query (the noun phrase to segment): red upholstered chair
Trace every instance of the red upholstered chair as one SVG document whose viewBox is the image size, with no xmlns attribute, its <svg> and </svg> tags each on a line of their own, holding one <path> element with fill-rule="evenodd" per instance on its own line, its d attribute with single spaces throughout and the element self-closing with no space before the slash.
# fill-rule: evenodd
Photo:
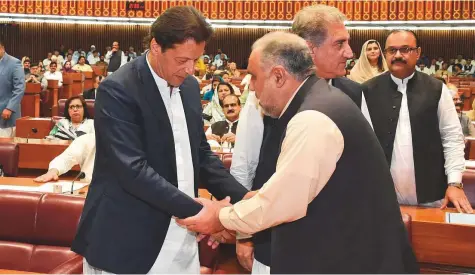
<svg viewBox="0 0 475 275">
<path fill-rule="evenodd" d="M 19 155 L 19 147 L 17 144 L 13 143 L 0 143 L 0 165 L 3 166 L 3 171 L 5 175 L 5 176 L 16 177 L 18 173 Z"/>
<path fill-rule="evenodd" d="M 55 194 L 47 194 L 17 191 L 0 190 L 0 269 L 19 270 L 40 273 L 82 274 L 82 257 L 71 251 L 70 247 L 75 234 L 84 203 L 84 198 Z"/>
<path fill-rule="evenodd" d="M 87 109 L 92 119 L 94 118 L 94 106 L 95 100 L 93 99 L 85 99 L 87 105 Z M 58 100 L 58 112 L 59 116 L 63 116 L 64 118 L 65 105 L 66 99 L 62 99 Z"/>
<path fill-rule="evenodd" d="M 475 171 L 471 170 L 467 170 L 463 173 L 463 177 L 462 181 L 464 184 L 464 190 L 467 197 L 467 198 L 472 206 L 473 207 L 475 207 Z"/>
</svg>

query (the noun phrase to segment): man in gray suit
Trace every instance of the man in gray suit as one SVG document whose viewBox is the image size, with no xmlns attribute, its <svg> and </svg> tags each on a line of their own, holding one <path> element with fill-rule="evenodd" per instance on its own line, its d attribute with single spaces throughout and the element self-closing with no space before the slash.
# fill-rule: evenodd
<svg viewBox="0 0 475 275">
<path fill-rule="evenodd" d="M 25 78 L 23 69 L 20 60 L 7 54 L 5 51 L 4 43 L 2 39 L 0 39 L 0 109 L 1 113 L 0 126 L 0 137 L 13 137 L 15 134 L 15 127 L 16 119 L 21 118 L 21 101 L 24 94 L 25 86 Z"/>
</svg>

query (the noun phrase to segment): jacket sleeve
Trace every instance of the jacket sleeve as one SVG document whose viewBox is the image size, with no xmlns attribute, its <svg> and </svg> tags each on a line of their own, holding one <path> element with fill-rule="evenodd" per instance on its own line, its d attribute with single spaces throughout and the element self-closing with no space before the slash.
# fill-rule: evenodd
<svg viewBox="0 0 475 275">
<path fill-rule="evenodd" d="M 8 109 L 14 112 L 19 112 L 21 109 L 21 101 L 23 97 L 25 90 L 25 78 L 24 71 L 19 60 L 15 60 L 13 67 L 13 72 L 12 76 L 13 76 L 12 82 L 13 86 L 12 92 L 12 96 L 9 101 L 6 107 L 6 109 Z"/>
<path fill-rule="evenodd" d="M 118 182 L 125 191 L 165 213 L 180 218 L 184 218 L 196 215 L 201 210 L 202 206 L 158 174 L 149 164 L 144 148 L 143 139 L 145 132 L 141 125 L 141 117 L 137 114 L 139 107 L 127 91 L 118 83 L 111 80 L 106 80 L 100 85 L 95 104 L 95 123 L 97 148 L 101 146 L 106 146 L 107 154 L 110 159 L 110 164 L 120 180 Z"/>
</svg>

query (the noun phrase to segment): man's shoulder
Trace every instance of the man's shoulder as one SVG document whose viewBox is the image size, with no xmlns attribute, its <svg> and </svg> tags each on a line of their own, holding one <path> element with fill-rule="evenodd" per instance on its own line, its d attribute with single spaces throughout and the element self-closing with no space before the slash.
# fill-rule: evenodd
<svg viewBox="0 0 475 275">
<path fill-rule="evenodd" d="M 21 65 L 21 61 L 17 58 L 13 56 L 7 54 L 6 53 L 4 57 L 6 62 L 11 65 Z"/>
<path fill-rule="evenodd" d="M 363 86 L 364 87 L 369 89 L 378 85 L 381 81 L 385 81 L 386 80 L 390 77 L 390 73 L 389 72 L 385 72 L 372 78 L 368 80 L 362 84 Z"/>
<path fill-rule="evenodd" d="M 361 90 L 363 86 L 360 84 L 346 77 L 340 77 L 333 80 L 336 81 L 338 84 L 338 81 L 345 85 L 349 88 L 353 90 L 357 90 L 361 91 Z"/>
</svg>

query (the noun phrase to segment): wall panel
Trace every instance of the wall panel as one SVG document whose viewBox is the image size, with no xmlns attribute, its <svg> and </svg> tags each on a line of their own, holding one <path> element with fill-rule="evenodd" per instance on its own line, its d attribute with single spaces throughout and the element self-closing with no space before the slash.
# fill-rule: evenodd
<svg viewBox="0 0 475 275">
<path fill-rule="evenodd" d="M 189 0 L 185 1 L 167 0 L 145 0 L 145 11 L 135 12 L 126 10 L 125 0 L 16 0 L 12 1 L 0 0 L 0 12 L 35 14 L 67 15 L 76 16 L 83 15 L 87 16 L 140 17 L 156 17 L 169 7 L 181 5 L 192 5 L 203 12 L 206 17 L 213 19 L 243 19 L 248 20 L 252 19 L 271 20 L 292 20 L 296 12 L 307 5 L 320 3 L 337 7 L 352 20 L 410 20 L 424 20 L 475 19 L 475 0 L 348 0 L 326 1 L 280 0 Z"/>
</svg>

